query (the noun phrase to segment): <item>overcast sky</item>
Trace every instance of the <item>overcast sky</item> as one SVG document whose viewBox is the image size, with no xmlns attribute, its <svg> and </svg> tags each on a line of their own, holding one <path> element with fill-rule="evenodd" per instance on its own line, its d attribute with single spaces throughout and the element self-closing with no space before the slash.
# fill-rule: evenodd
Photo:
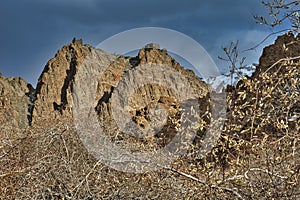
<svg viewBox="0 0 300 200">
<path fill-rule="evenodd" d="M 223 73 L 228 65 L 218 60 L 217 56 L 222 54 L 221 46 L 229 44 L 231 40 L 239 40 L 241 50 L 254 46 L 272 31 L 256 24 L 252 16 L 256 14 L 262 14 L 266 13 L 261 4 L 261 0 L 182 0 L 178 1 L 172 0 L 69 0 L 5 0 L 0 2 L 0 72 L 6 76 L 20 76 L 35 86 L 38 78 L 48 60 L 63 46 L 71 42 L 74 37 L 83 39 L 84 43 L 95 46 L 112 35 L 129 29 L 143 27 L 160 27 L 172 29 L 183 33 L 194 39 L 204 47 L 215 61 Z M 258 59 L 261 52 L 261 47 L 255 51 L 245 53 L 248 63 L 258 63 Z M 265 44 L 273 43 L 272 39 Z"/>
</svg>

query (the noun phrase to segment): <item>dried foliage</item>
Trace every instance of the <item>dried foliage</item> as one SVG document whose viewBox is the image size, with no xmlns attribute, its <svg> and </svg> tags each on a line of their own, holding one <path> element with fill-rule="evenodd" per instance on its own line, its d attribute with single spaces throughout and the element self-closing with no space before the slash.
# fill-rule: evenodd
<svg viewBox="0 0 300 200">
<path fill-rule="evenodd" d="M 299 136 L 300 129 L 299 125 L 300 119 L 299 113 L 300 97 L 300 82 L 299 78 L 300 72 L 300 57 L 286 59 L 282 59 L 270 66 L 266 71 L 251 78 L 245 78 L 239 82 L 236 88 L 229 88 L 228 103 L 228 118 L 223 133 L 220 145 L 215 151 L 214 155 L 218 155 L 215 161 L 220 163 L 227 169 L 229 169 L 232 178 L 223 178 L 226 180 L 230 179 L 233 187 L 240 188 L 240 193 L 247 199 L 269 199 L 276 198 L 295 199 L 299 198 L 299 157 Z"/>
</svg>

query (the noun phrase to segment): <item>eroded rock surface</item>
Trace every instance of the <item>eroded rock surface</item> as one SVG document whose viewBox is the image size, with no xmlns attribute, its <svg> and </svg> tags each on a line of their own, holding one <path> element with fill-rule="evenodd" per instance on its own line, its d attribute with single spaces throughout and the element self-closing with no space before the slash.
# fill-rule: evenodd
<svg viewBox="0 0 300 200">
<path fill-rule="evenodd" d="M 94 87 L 96 91 L 94 102 L 95 109 L 101 122 L 111 129 L 117 126 L 113 116 L 111 99 L 114 94 L 114 90 L 119 88 L 118 93 L 125 93 L 129 108 L 128 112 L 131 116 L 131 120 L 142 128 L 146 127 L 152 123 L 152 126 L 160 126 L 159 120 L 153 118 L 153 108 L 159 110 L 163 107 L 166 112 L 164 117 L 168 119 L 168 116 L 178 117 L 180 104 L 178 98 L 180 94 L 182 100 L 190 95 L 196 99 L 204 98 L 208 92 L 208 86 L 202 81 L 190 70 L 186 70 L 168 54 L 166 50 L 157 49 L 157 47 L 141 49 L 136 57 L 117 57 L 95 48 L 85 45 L 79 40 L 74 40 L 71 44 L 64 47 L 48 62 L 38 81 L 36 92 L 36 98 L 32 115 L 33 123 L 38 122 L 42 122 L 48 119 L 57 120 L 66 119 L 73 120 L 73 111 L 72 109 L 74 89 L 74 83 L 76 79 L 85 84 L 76 86 L 76 92 L 82 91 L 81 95 L 88 95 Z M 148 80 L 148 84 L 137 85 L 141 82 Z M 80 100 L 82 102 L 74 102 L 78 105 L 87 103 Z M 115 98 L 123 100 L 124 96 L 115 97 Z M 129 78 L 131 82 L 127 85 L 126 80 Z M 93 82 L 94 79 L 100 79 L 97 83 Z M 155 84 L 150 80 L 157 80 Z M 133 86 L 134 90 L 129 93 Z M 116 108 L 120 105 L 114 105 Z M 81 73 L 77 72 L 81 69 Z"/>
<path fill-rule="evenodd" d="M 29 124 L 29 110 L 31 106 L 31 102 L 30 98 L 34 92 L 33 87 L 21 78 L 7 78 L 0 74 L 0 126 L 12 126 L 20 128 L 26 128 Z"/>
<path fill-rule="evenodd" d="M 72 87 L 77 73 L 85 59 L 87 55 L 92 54 L 92 52 L 96 54 L 96 59 L 100 61 L 103 59 L 105 61 L 108 56 L 111 61 L 113 56 L 108 54 L 103 51 L 95 49 L 87 45 L 83 45 L 81 40 L 74 39 L 72 43 L 68 45 L 63 47 L 47 64 L 40 77 L 38 81 L 36 92 L 36 99 L 34 104 L 33 115 L 32 113 L 33 122 L 42 121 L 45 119 L 60 119 L 65 118 L 72 119 Z"/>
<path fill-rule="evenodd" d="M 170 140 L 176 132 L 176 128 L 179 124 L 181 99 L 200 99 L 205 97 L 208 93 L 208 86 L 190 70 L 186 70 L 168 54 L 166 50 L 162 50 L 154 47 L 155 48 L 145 48 L 141 49 L 136 57 L 120 57 L 115 60 L 100 77 L 100 81 L 97 87 L 98 101 L 96 109 L 99 119 L 103 125 L 109 127 L 108 131 L 114 138 L 117 134 L 120 138 L 124 139 L 121 133 L 123 129 L 129 130 L 134 126 L 133 122 L 148 134 L 145 135 L 133 135 L 136 137 L 148 138 L 153 136 L 156 131 L 157 136 L 167 133 Z M 122 119 L 118 120 L 113 119 L 120 117 L 127 117 L 131 119 L 133 123 L 129 123 L 120 129 L 120 123 L 126 121 Z M 148 126 L 155 127 L 154 131 L 147 131 Z M 166 121 L 159 121 L 164 118 Z M 127 109 L 125 112 L 123 109 Z"/>
</svg>

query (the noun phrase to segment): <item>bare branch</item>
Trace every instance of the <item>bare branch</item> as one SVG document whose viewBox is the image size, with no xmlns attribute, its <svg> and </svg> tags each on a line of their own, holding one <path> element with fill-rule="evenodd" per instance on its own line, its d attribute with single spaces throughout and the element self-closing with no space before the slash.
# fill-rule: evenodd
<svg viewBox="0 0 300 200">
<path fill-rule="evenodd" d="M 277 61 L 273 64 L 265 71 L 264 70 L 264 74 L 268 72 L 269 71 L 278 64 L 284 61 L 288 61 L 300 59 L 300 56 L 296 56 L 296 57 L 287 58 L 283 58 Z"/>
<path fill-rule="evenodd" d="M 251 51 L 249 50 L 254 50 L 264 43 L 266 40 L 272 36 L 280 33 L 289 31 L 291 29 L 283 29 L 285 30 L 281 30 L 276 32 L 271 33 L 264 38 L 263 40 L 253 47 L 250 48 L 242 51 L 242 52 Z"/>
<path fill-rule="evenodd" d="M 213 184 L 209 184 L 204 181 L 199 179 L 195 177 L 190 175 L 183 172 L 181 172 L 173 168 L 169 167 L 164 167 L 164 169 L 174 172 L 180 175 L 195 181 L 201 184 L 209 187 L 212 188 L 223 190 L 231 193 L 235 195 L 239 198 L 243 200 L 244 200 L 244 199 L 241 194 L 240 194 L 235 190 L 237 189 L 233 189 L 225 187 L 221 187 Z"/>
<path fill-rule="evenodd" d="M 245 178 L 246 176 L 248 180 L 249 178 L 248 174 L 250 170 L 251 171 L 258 171 L 266 173 L 272 176 L 274 176 L 282 179 L 286 179 L 288 178 L 287 176 L 283 176 L 276 174 L 273 173 L 266 169 L 254 168 L 252 168 L 250 169 L 245 172 Z"/>
</svg>

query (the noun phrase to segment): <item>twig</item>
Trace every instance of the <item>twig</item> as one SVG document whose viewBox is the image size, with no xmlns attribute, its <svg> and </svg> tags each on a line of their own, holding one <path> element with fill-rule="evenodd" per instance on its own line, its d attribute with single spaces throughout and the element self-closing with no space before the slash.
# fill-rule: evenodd
<svg viewBox="0 0 300 200">
<path fill-rule="evenodd" d="M 65 140 L 63 134 L 66 130 L 64 130 L 61 135 L 60 135 L 63 142 L 66 153 L 67 158 L 67 162 L 71 162 L 70 161 L 69 151 Z"/>
<path fill-rule="evenodd" d="M 213 184 L 209 184 L 204 181 L 197 178 L 191 175 L 187 174 L 183 172 L 181 172 L 173 168 L 169 167 L 164 167 L 164 169 L 174 172 L 180 175 L 195 181 L 203 185 L 207 186 L 211 188 L 219 189 L 232 193 L 238 197 L 239 198 L 243 200 L 245 199 L 234 189 L 229 188 L 225 187 L 221 187 Z"/>
<path fill-rule="evenodd" d="M 72 194 L 76 189 L 75 195 L 72 196 L 75 196 L 77 194 L 79 189 L 85 181 L 87 181 L 88 178 L 95 169 L 95 168 L 102 162 L 98 161 L 89 172 L 82 181 L 78 184 L 77 185 L 77 186 L 72 189 Z"/>
<path fill-rule="evenodd" d="M 239 198 L 243 200 L 246 200 L 234 189 L 224 187 L 220 187 L 215 185 L 212 185 L 209 187 L 219 189 L 232 193 L 238 197 Z"/>
<path fill-rule="evenodd" d="M 282 179 L 286 179 L 289 177 L 278 175 L 279 174 L 275 174 L 266 169 L 264 170 L 265 169 L 256 168 L 253 168 L 249 169 L 249 170 L 245 172 L 245 176 L 248 180 L 249 177 L 248 176 L 249 171 L 260 171 L 266 173 L 270 175 L 275 176 Z"/>
<path fill-rule="evenodd" d="M 250 140 L 252 140 L 253 136 L 254 133 L 253 133 L 255 118 L 256 118 L 256 114 L 258 102 L 258 98 L 259 96 L 258 94 L 259 90 L 257 89 L 256 94 L 256 98 L 254 106 L 253 115 L 251 122 L 251 133 Z M 256 85 L 255 87 L 257 88 L 257 83 L 256 81 Z"/>
<path fill-rule="evenodd" d="M 277 61 L 273 64 L 265 71 L 262 73 L 264 74 L 271 70 L 271 69 L 281 62 L 285 61 L 289 61 L 293 60 L 300 59 L 300 56 L 295 56 L 297 57 L 283 58 Z"/>
<path fill-rule="evenodd" d="M 164 169 L 174 172 L 188 178 L 193 180 L 203 185 L 207 185 L 206 186 L 208 185 L 206 182 L 199 179 L 191 175 L 187 174 L 183 172 L 181 172 L 173 168 L 169 167 L 164 167 Z"/>
<path fill-rule="evenodd" d="M 243 53 L 247 51 L 254 50 L 262 44 L 269 38 L 274 35 L 279 34 L 279 33 L 288 31 L 291 29 L 285 29 L 283 30 L 271 33 L 264 38 L 263 40 L 253 47 L 250 48 L 242 51 Z"/>
<path fill-rule="evenodd" d="M 245 176 L 241 175 L 235 175 L 235 176 L 225 179 L 224 182 L 229 181 L 230 181 L 243 178 Z"/>
</svg>

